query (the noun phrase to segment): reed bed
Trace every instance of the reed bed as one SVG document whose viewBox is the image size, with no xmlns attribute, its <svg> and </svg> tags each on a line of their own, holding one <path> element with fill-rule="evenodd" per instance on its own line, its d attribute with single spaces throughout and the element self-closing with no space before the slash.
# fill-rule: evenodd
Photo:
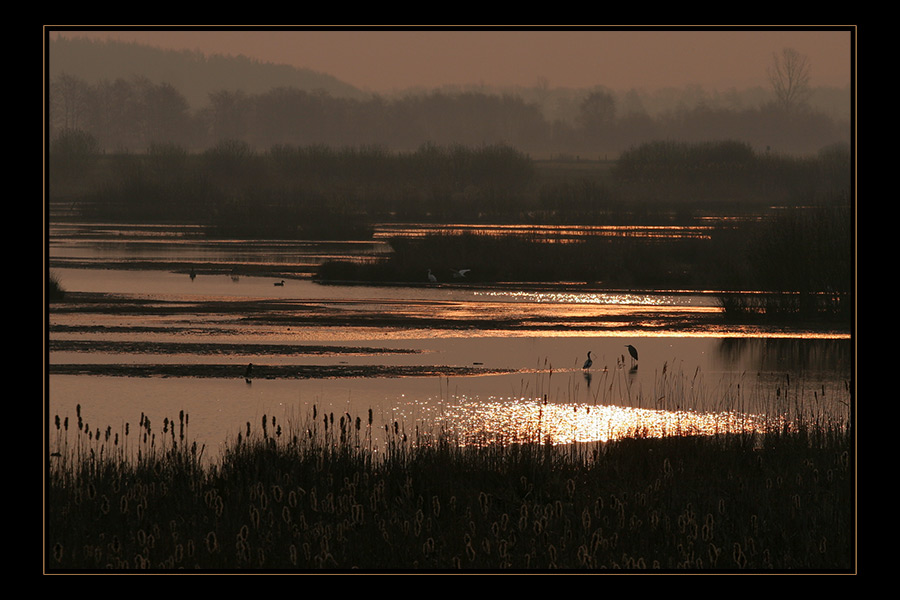
<svg viewBox="0 0 900 600">
<path fill-rule="evenodd" d="M 639 571 L 851 571 L 854 566 L 853 427 L 841 422 L 796 421 L 763 433 L 650 438 L 641 434 L 609 443 L 553 445 L 538 439 L 465 445 L 448 430 L 406 430 L 402 423 L 374 424 L 371 418 L 317 413 L 315 406 L 306 418 L 286 423 L 265 417 L 230 438 L 219 460 L 203 460 L 204 449 L 189 441 L 187 415 L 153 424 L 144 416 L 135 430 L 98 429 L 87 423 L 79 410 L 74 420 L 56 418 L 50 427 L 46 490 L 45 563 L 47 571 L 245 570 L 297 572 L 346 571 L 448 572 Z"/>
</svg>

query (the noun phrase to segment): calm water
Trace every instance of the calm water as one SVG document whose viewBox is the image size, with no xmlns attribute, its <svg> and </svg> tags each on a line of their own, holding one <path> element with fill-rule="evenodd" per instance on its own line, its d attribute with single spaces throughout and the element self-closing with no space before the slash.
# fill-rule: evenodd
<svg viewBox="0 0 900 600">
<path fill-rule="evenodd" d="M 322 285 L 290 277 L 279 287 L 280 273 L 299 272 L 332 256 L 373 256 L 388 250 L 382 242 L 335 243 L 207 241 L 190 228 L 81 225 L 52 228 L 50 243 L 51 269 L 69 292 L 99 292 L 167 307 L 145 313 L 107 310 L 49 314 L 50 342 L 130 342 L 227 345 L 233 350 L 220 354 L 153 350 L 151 346 L 98 348 L 88 345 L 48 352 L 49 365 L 124 364 L 234 365 L 234 377 L 131 377 L 51 374 L 48 379 L 48 415 L 73 418 L 77 404 L 92 427 L 135 425 L 143 412 L 158 424 L 183 410 L 190 415 L 190 436 L 215 449 L 251 422 L 255 428 L 264 415 L 297 424 L 315 407 L 319 413 L 365 417 L 371 408 L 375 426 L 396 422 L 410 430 L 449 426 L 464 435 L 481 430 L 505 436 L 549 435 L 554 441 L 608 439 L 637 428 L 656 434 L 752 427 L 800 410 L 836 419 L 848 416 L 853 344 L 847 332 L 728 327 L 708 319 L 719 311 L 715 297 L 697 293 L 604 293 L 586 289 L 550 290 L 530 287 L 476 288 L 455 285 L 386 287 Z M 500 374 L 410 377 L 266 378 L 266 367 L 466 367 L 503 370 Z M 249 344 L 326 346 L 325 352 L 283 354 L 237 346 Z M 190 312 L 177 307 L 213 301 L 222 302 L 223 310 Z M 261 306 L 284 321 L 249 318 L 245 308 Z M 256 365 L 258 376 L 248 385 L 241 375 L 247 362 Z M 275 276 L 248 276 L 249 269 L 269 268 Z M 624 345 L 638 348 L 640 361 L 634 366 Z M 594 362 L 589 372 L 580 368 L 590 349 Z"/>
</svg>

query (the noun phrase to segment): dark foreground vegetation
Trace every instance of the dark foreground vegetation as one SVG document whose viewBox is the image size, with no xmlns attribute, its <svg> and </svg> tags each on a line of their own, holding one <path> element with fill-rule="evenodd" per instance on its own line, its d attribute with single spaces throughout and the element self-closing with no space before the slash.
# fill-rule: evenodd
<svg viewBox="0 0 900 600">
<path fill-rule="evenodd" d="M 395 424 L 384 428 L 376 445 L 371 421 L 319 414 L 301 426 L 286 426 L 263 416 L 260 428 L 250 426 L 228 444 L 221 459 L 209 462 L 187 435 L 189 416 L 152 425 L 145 417 L 132 431 L 93 430 L 78 411 L 77 424 L 58 420 L 50 433 L 51 454 L 46 487 L 46 569 L 51 570 L 220 570 L 311 571 L 331 570 L 608 571 L 851 571 L 855 565 L 852 430 L 839 424 L 797 423 L 764 434 L 650 439 L 633 438 L 611 443 L 556 447 L 535 442 L 461 446 L 448 434 L 407 433 Z"/>
</svg>

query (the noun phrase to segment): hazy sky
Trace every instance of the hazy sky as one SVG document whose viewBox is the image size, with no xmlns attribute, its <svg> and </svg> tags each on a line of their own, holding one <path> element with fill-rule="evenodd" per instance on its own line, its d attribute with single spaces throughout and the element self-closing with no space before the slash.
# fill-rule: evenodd
<svg viewBox="0 0 900 600">
<path fill-rule="evenodd" d="M 789 46 L 810 57 L 812 85 L 844 86 L 851 82 L 851 35 L 849 31 L 705 30 L 678 31 L 654 30 L 556 30 L 551 31 L 477 30 L 330 30 L 326 31 L 284 30 L 70 31 L 64 35 L 135 41 L 168 49 L 198 50 L 206 54 L 240 54 L 263 61 L 302 67 L 329 74 L 365 90 L 384 92 L 414 86 L 435 87 L 447 84 L 533 85 L 542 77 L 553 87 L 588 87 L 601 84 L 614 89 L 647 88 L 699 84 L 706 88 L 721 89 L 767 86 L 766 68 L 775 52 Z"/>
</svg>

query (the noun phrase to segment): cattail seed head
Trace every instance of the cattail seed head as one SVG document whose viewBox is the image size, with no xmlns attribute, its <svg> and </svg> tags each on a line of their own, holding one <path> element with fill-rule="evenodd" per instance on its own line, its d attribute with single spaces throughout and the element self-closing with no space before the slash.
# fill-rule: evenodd
<svg viewBox="0 0 900 600">
<path fill-rule="evenodd" d="M 214 531 L 210 531 L 205 538 L 205 542 L 208 553 L 215 553 L 218 549 L 217 538 Z"/>
</svg>

